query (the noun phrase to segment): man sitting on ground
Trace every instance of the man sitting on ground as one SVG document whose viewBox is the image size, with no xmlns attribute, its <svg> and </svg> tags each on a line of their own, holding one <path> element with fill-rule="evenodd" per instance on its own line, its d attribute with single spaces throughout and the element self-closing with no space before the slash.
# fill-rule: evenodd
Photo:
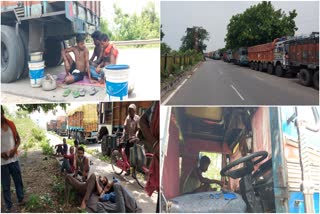
<svg viewBox="0 0 320 214">
<path fill-rule="evenodd" d="M 205 178 L 202 175 L 202 173 L 207 171 L 208 167 L 210 164 L 210 159 L 206 156 L 202 156 L 200 160 L 200 166 L 193 169 L 187 177 L 184 183 L 183 188 L 183 193 L 194 193 L 211 191 L 212 190 L 210 186 L 210 184 L 214 184 L 214 183 L 219 185 L 222 186 L 222 185 L 221 181 Z"/>
<path fill-rule="evenodd" d="M 98 74 L 101 74 L 102 69 L 106 66 L 110 64 L 116 64 L 117 59 L 118 55 L 118 50 L 115 46 L 115 45 L 109 42 L 109 37 L 105 34 L 101 34 L 100 39 L 103 49 L 103 59 L 101 63 L 96 67 L 96 71 L 94 71 Z"/>
<path fill-rule="evenodd" d="M 80 34 L 76 36 L 76 41 L 77 45 L 63 50 L 61 52 L 64 62 L 66 74 L 64 81 L 66 84 L 70 84 L 79 81 L 83 80 L 86 73 L 87 72 L 89 78 L 91 83 L 95 82 L 91 77 L 89 66 L 89 52 L 85 45 L 85 35 Z M 71 56 L 69 52 L 73 52 L 75 56 L 75 60 L 74 62 Z"/>
<path fill-rule="evenodd" d="M 67 154 L 68 146 L 66 142 L 66 140 L 67 139 L 63 138 L 63 144 L 59 144 L 55 145 L 56 151 L 56 156 L 58 156 L 62 155 Z"/>
<path fill-rule="evenodd" d="M 95 67 L 101 63 L 103 55 L 103 49 L 102 45 L 100 41 L 101 32 L 99 31 L 95 31 L 95 32 L 91 34 L 91 36 L 93 40 L 95 47 L 92 55 L 89 61 L 89 63 L 90 65 Z M 96 59 L 96 60 L 93 59 L 97 58 Z"/>
<path fill-rule="evenodd" d="M 89 159 L 85 156 L 84 155 L 84 149 L 81 145 L 79 148 L 78 146 L 77 153 L 75 163 L 75 172 L 73 176 L 73 177 L 77 177 L 79 174 L 82 178 L 81 179 L 81 181 L 85 182 L 87 179 L 90 168 L 89 165 Z"/>
<path fill-rule="evenodd" d="M 74 173 L 75 170 L 74 165 L 74 160 L 75 156 L 74 152 L 74 148 L 72 145 L 70 148 L 70 153 L 69 155 L 65 154 L 62 156 L 64 157 L 61 168 L 61 172 L 62 174 L 65 170 L 68 173 Z"/>
</svg>

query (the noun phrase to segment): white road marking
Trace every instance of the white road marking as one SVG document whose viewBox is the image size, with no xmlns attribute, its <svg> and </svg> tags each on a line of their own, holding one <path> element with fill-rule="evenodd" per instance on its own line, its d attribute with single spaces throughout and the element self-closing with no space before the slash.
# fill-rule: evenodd
<svg viewBox="0 0 320 214">
<path fill-rule="evenodd" d="M 199 68 L 196 67 L 193 71 L 193 73 Z"/>
<path fill-rule="evenodd" d="M 257 76 L 255 76 L 256 78 L 262 81 L 263 81 L 263 79 Z"/>
<path fill-rule="evenodd" d="M 231 89 L 232 87 L 233 89 L 238 95 L 243 101 L 244 99 L 237 89 L 232 85 L 230 85 Z"/>
<path fill-rule="evenodd" d="M 185 85 L 185 82 L 189 79 L 185 79 L 174 91 L 170 94 L 164 102 L 162 102 L 162 105 L 166 105 L 166 104 L 176 93 L 183 85 L 184 83 Z"/>
</svg>

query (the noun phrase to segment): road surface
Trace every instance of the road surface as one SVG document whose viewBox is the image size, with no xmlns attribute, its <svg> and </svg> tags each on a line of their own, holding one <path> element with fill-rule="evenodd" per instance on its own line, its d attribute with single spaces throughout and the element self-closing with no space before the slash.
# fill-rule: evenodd
<svg viewBox="0 0 320 214">
<path fill-rule="evenodd" d="M 154 192 L 150 198 L 131 176 L 125 177 L 124 175 L 118 176 L 114 174 L 112 168 L 111 164 L 104 162 L 93 156 L 87 153 L 84 154 L 90 159 L 93 164 L 90 167 L 90 173 L 94 173 L 97 175 L 106 175 L 110 181 L 112 178 L 114 176 L 120 180 L 121 184 L 131 192 L 137 201 L 138 205 L 142 208 L 142 212 L 147 213 L 154 213 L 156 210 L 156 208 L 158 194 Z M 62 140 L 58 137 L 54 135 L 47 132 L 46 135 L 49 140 L 50 140 L 50 144 L 54 146 L 54 145 L 61 144 Z M 97 148 L 99 151 L 100 144 L 91 144 L 86 147 L 92 149 Z"/>
<path fill-rule="evenodd" d="M 148 48 L 122 49 L 120 48 L 117 64 L 127 64 L 130 66 L 129 85 L 134 85 L 134 91 L 129 96 L 129 100 L 160 100 L 160 95 L 159 91 L 160 85 L 160 55 L 159 48 Z M 88 92 L 91 86 L 84 86 L 72 84 L 71 85 L 59 84 L 55 90 L 51 91 L 44 91 L 40 88 L 31 88 L 29 78 L 24 78 L 12 83 L 1 83 L 1 90 L 2 94 L 1 101 L 3 103 L 31 103 L 50 102 L 59 102 L 82 101 L 108 101 L 104 87 L 96 87 L 98 93 L 91 97 L 88 93 L 83 97 L 73 98 L 72 93 L 67 97 L 63 97 L 63 91 L 67 88 L 76 89 L 85 88 Z M 64 65 L 51 68 L 45 68 L 45 73 L 57 75 L 65 71 L 64 66 Z M 18 96 L 18 99 L 11 99 L 10 95 Z"/>
<path fill-rule="evenodd" d="M 180 86 L 164 99 L 162 100 L 162 104 L 169 105 L 319 105 L 319 91 L 313 88 L 303 86 L 298 83 L 298 79 L 294 78 L 282 78 L 263 72 L 254 71 L 247 67 L 242 67 L 232 64 L 226 63 L 220 60 L 215 60 L 207 59 L 196 71 L 193 75 L 182 82 Z"/>
</svg>

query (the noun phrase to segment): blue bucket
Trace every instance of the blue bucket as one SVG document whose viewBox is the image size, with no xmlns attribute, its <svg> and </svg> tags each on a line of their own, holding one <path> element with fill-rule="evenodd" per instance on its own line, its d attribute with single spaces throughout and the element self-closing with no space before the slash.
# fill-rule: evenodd
<svg viewBox="0 0 320 214">
<path fill-rule="evenodd" d="M 41 61 L 37 62 L 28 62 L 29 70 L 29 74 L 31 87 L 40 87 L 42 86 L 42 82 L 44 77 L 44 61 Z"/>
<path fill-rule="evenodd" d="M 120 101 L 128 99 L 128 93 L 129 85 L 128 87 L 129 71 L 129 66 L 127 65 L 109 65 L 105 67 L 103 71 L 104 71 L 106 80 L 106 92 L 108 99 L 108 101 Z"/>
</svg>

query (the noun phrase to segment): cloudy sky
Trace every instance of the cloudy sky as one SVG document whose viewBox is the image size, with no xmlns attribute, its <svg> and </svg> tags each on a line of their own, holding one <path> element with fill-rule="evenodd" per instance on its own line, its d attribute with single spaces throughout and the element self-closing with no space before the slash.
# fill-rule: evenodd
<svg viewBox="0 0 320 214">
<path fill-rule="evenodd" d="M 210 36 L 210 40 L 206 42 L 207 46 L 207 51 L 212 51 L 224 47 L 225 45 L 224 39 L 227 31 L 227 26 L 233 14 L 234 15 L 243 12 L 252 5 L 260 3 L 257 1 L 197 1 L 162 1 L 160 6 L 161 10 L 161 19 L 162 29 L 165 34 L 163 41 L 167 43 L 171 48 L 177 50 L 181 44 L 180 38 L 185 34 L 186 27 L 201 26 L 209 32 Z M 276 9 L 281 9 L 287 13 L 295 8 L 298 14 L 298 15 L 295 19 L 298 30 L 295 35 L 307 35 L 314 31 L 319 31 L 319 2 L 315 1 L 273 1 L 272 3 Z"/>
</svg>

